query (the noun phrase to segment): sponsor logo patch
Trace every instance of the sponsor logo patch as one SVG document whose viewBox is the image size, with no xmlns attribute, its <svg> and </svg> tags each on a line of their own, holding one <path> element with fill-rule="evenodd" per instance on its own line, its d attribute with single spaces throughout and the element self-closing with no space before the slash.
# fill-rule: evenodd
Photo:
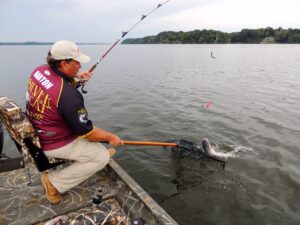
<svg viewBox="0 0 300 225">
<path fill-rule="evenodd" d="M 50 76 L 51 73 L 49 72 L 51 71 L 45 70 L 44 73 L 45 75 Z"/>
<path fill-rule="evenodd" d="M 83 108 L 79 110 L 78 113 L 79 117 L 79 121 L 82 123 L 86 123 L 85 124 L 88 122 L 88 114 L 85 108 Z"/>
</svg>

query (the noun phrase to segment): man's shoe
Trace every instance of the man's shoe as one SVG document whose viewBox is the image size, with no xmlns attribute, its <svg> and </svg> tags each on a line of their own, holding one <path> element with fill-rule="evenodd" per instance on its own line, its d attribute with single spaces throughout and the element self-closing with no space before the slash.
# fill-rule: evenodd
<svg viewBox="0 0 300 225">
<path fill-rule="evenodd" d="M 41 178 L 41 182 L 43 186 L 45 194 L 45 196 L 50 203 L 54 204 L 58 204 L 62 199 L 61 195 L 60 194 L 57 190 L 51 183 L 48 178 L 48 173 L 42 173 Z"/>
</svg>

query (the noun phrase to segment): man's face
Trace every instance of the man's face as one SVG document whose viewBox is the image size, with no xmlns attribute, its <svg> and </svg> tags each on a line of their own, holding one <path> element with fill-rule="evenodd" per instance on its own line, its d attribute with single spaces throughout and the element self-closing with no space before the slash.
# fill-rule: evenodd
<svg viewBox="0 0 300 225">
<path fill-rule="evenodd" d="M 75 78 L 78 73 L 79 69 L 81 68 L 81 64 L 78 62 L 74 60 L 70 60 L 72 61 L 62 61 L 60 65 L 60 70 L 65 74 L 70 77 Z"/>
</svg>

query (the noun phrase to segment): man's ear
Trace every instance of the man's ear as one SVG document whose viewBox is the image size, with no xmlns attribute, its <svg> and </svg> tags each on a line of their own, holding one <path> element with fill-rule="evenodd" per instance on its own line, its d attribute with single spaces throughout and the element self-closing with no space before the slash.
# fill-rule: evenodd
<svg viewBox="0 0 300 225">
<path fill-rule="evenodd" d="M 63 61 L 60 61 L 60 68 L 62 68 L 66 66 L 67 62 L 65 60 L 61 60 Z"/>
<path fill-rule="evenodd" d="M 60 61 L 59 68 L 62 72 L 65 72 L 65 68 L 66 69 L 69 62 L 65 60 L 61 60 L 63 61 Z"/>
</svg>

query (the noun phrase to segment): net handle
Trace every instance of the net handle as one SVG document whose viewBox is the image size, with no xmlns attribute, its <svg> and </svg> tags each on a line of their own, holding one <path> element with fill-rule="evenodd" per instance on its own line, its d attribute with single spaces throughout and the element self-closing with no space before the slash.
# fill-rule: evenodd
<svg viewBox="0 0 300 225">
<path fill-rule="evenodd" d="M 127 145 L 138 145 L 153 146 L 165 146 L 176 147 L 179 145 L 175 143 L 161 142 L 151 142 L 135 141 L 124 141 L 124 144 Z"/>
</svg>

